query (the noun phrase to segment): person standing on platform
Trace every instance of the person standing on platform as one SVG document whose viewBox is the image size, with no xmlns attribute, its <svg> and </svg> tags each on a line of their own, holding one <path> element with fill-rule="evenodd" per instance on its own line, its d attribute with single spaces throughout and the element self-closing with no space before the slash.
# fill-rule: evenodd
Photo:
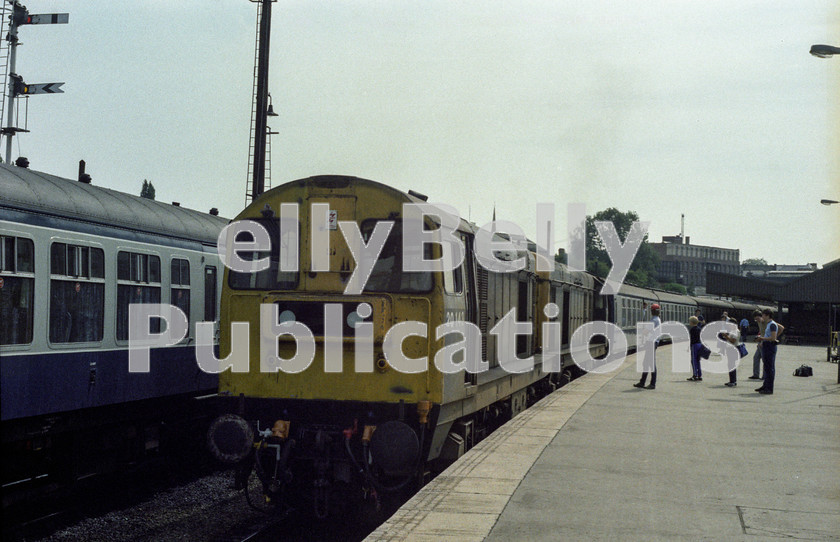
<svg viewBox="0 0 840 542">
<path fill-rule="evenodd" d="M 760 376 L 761 372 L 762 352 L 762 345 L 758 342 L 753 359 L 753 371 L 749 379 L 758 380 L 763 380 L 764 377 Z M 763 336 L 766 328 L 766 324 L 762 319 L 762 312 L 756 309 L 753 314 L 754 320 L 758 326 L 759 336 Z"/>
<path fill-rule="evenodd" d="M 743 317 L 739 324 L 741 338 L 743 339 L 747 337 L 749 328 L 749 321 L 746 317 Z"/>
<path fill-rule="evenodd" d="M 701 308 L 700 310 L 699 308 L 695 310 L 695 316 L 698 320 L 698 325 L 702 330 L 702 328 L 705 324 L 705 319 L 703 315 L 702 316 Z"/>
<path fill-rule="evenodd" d="M 643 372 L 640 381 L 633 387 L 651 389 L 655 389 L 657 376 L 655 358 L 655 350 L 659 343 L 658 337 L 653 345 L 649 345 L 645 350 L 645 360 L 644 365 L 645 369 L 650 369 Z M 662 324 L 659 316 L 660 312 L 660 305 L 655 303 L 651 305 L 652 322 L 655 330 Z M 646 386 L 645 385 L 649 372 L 651 376 L 650 385 Z"/>
<path fill-rule="evenodd" d="M 765 331 L 763 336 L 758 336 L 757 340 L 762 348 L 762 355 L 764 370 L 764 384 L 755 390 L 761 394 L 773 394 L 774 390 L 775 368 L 775 361 L 777 350 L 777 337 L 779 329 L 778 325 L 773 319 L 773 311 L 765 308 L 762 312 L 762 321 L 766 324 Z"/>
<path fill-rule="evenodd" d="M 728 387 L 735 387 L 737 384 L 737 361 L 729 356 L 724 351 L 723 354 L 727 359 L 729 371 L 729 382 L 723 384 Z M 737 347 L 743 344 L 740 333 L 737 331 L 733 333 L 726 333 L 724 332 L 720 333 L 720 338 Z M 735 319 L 730 317 L 727 322 L 734 324 L 736 323 Z"/>
<path fill-rule="evenodd" d="M 693 381 L 702 381 L 702 373 L 700 365 L 700 351 L 703 346 L 701 342 L 699 321 L 696 316 L 691 316 L 689 319 L 690 346 L 691 362 L 693 376 L 686 380 Z"/>
</svg>

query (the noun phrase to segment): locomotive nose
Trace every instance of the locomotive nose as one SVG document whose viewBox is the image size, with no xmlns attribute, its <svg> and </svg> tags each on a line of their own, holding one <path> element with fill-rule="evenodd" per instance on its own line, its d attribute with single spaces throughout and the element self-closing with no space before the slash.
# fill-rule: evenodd
<svg viewBox="0 0 840 542">
<path fill-rule="evenodd" d="M 227 463 L 236 463 L 244 459 L 252 451 L 254 440 L 254 432 L 250 425 L 241 417 L 231 414 L 226 414 L 216 419 L 209 428 L 207 436 L 207 444 L 210 451 L 217 460 Z"/>
</svg>

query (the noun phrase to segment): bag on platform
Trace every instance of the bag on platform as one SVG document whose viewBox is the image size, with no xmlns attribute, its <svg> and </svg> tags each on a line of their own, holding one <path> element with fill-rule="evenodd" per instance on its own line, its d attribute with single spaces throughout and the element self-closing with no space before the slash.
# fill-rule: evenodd
<svg viewBox="0 0 840 542">
<path fill-rule="evenodd" d="M 801 377 L 808 377 L 813 376 L 813 371 L 811 367 L 803 364 L 798 368 L 794 371 L 793 375 Z"/>
<path fill-rule="evenodd" d="M 745 358 L 748 354 L 747 348 L 746 348 L 745 344 L 742 343 L 737 346 L 739 353 L 740 358 Z"/>
</svg>

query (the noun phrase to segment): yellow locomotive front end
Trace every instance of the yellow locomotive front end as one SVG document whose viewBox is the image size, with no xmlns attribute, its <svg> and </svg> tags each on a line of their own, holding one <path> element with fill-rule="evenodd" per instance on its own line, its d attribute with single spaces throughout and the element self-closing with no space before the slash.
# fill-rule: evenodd
<svg viewBox="0 0 840 542">
<path fill-rule="evenodd" d="M 235 219 L 259 225 L 268 235 L 271 247 L 237 253 L 244 261 L 268 260 L 268 266 L 257 271 L 226 270 L 221 303 L 220 358 L 242 356 L 247 343 L 247 372 L 241 364 L 220 374 L 219 392 L 225 413 L 211 428 L 210 445 L 218 457 L 239 463 L 239 485 L 255 466 L 267 496 L 276 500 L 280 493 L 309 496 L 318 517 L 352 498 L 349 487 L 365 488 L 364 495 L 398 492 L 419 478 L 429 446 L 427 434 L 434 426 L 443 392 L 441 375 L 430 360 L 422 371 L 412 372 L 392 368 L 382 349 L 389 330 L 403 321 L 426 324 L 426 334 L 407 334 L 400 339 L 402 356 L 407 360 L 433 359 L 436 349 L 434 331 L 443 321 L 442 273 L 406 271 L 403 262 L 403 204 L 422 201 L 384 185 L 352 177 L 322 176 L 288 183 L 263 194 Z M 382 246 L 366 277 L 358 277 L 357 259 L 377 241 Z M 239 232 L 232 241 L 248 244 L 260 235 Z M 431 244 L 425 255 L 432 258 Z M 247 322 L 247 341 L 242 330 Z"/>
</svg>

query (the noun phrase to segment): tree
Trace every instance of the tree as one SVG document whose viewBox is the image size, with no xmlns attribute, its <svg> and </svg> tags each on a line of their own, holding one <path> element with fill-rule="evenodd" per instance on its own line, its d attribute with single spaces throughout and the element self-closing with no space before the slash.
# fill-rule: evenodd
<svg viewBox="0 0 840 542">
<path fill-rule="evenodd" d="M 677 283 L 667 283 L 661 286 L 663 290 L 670 292 L 679 293 L 677 294 L 687 295 L 688 291 L 685 286 Z"/>
<path fill-rule="evenodd" d="M 140 197 L 141 197 L 153 200 L 155 199 L 155 189 L 152 183 L 145 179 L 144 179 L 142 188 L 140 193 Z"/>
<path fill-rule="evenodd" d="M 638 214 L 632 211 L 622 212 L 615 208 L 609 208 L 592 216 L 586 216 L 586 249 L 587 271 L 602 278 L 607 276 L 612 265 L 611 261 L 601 238 L 597 233 L 595 222 L 600 221 L 612 222 L 622 243 L 625 242 L 633 223 L 639 220 Z M 658 285 L 655 278 L 658 261 L 658 257 L 648 243 L 646 234 L 626 276 L 625 281 L 642 286 L 652 287 Z"/>
<path fill-rule="evenodd" d="M 742 265 L 768 265 L 767 261 L 765 259 L 761 258 L 750 258 L 750 259 L 743 260 Z"/>
</svg>

